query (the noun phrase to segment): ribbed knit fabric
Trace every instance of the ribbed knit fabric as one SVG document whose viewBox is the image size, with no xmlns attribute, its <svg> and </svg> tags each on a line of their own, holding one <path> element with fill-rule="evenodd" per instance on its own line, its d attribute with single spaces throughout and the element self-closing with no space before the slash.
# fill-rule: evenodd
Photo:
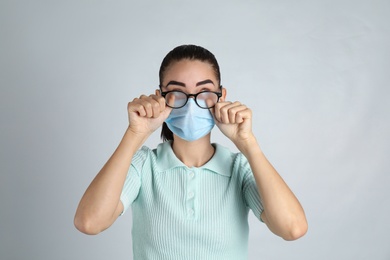
<svg viewBox="0 0 390 260">
<path fill-rule="evenodd" d="M 247 259 L 248 239 L 248 213 L 250 208 L 259 220 L 263 209 L 251 168 L 245 157 L 240 153 L 234 153 L 215 143 L 216 151 L 212 159 L 202 167 L 196 168 L 188 168 L 173 154 L 170 141 L 159 145 L 156 149 L 152 150 L 146 147 L 141 148 L 134 156 L 122 192 L 121 199 L 126 211 L 131 204 L 132 208 L 133 223 L 132 230 L 134 260 L 160 260 L 167 259 L 194 260 L 205 259 L 238 260 Z"/>
</svg>

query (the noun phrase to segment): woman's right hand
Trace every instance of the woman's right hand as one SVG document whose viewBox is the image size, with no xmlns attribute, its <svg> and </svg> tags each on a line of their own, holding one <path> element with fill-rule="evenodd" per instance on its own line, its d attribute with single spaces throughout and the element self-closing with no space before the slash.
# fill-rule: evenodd
<svg viewBox="0 0 390 260">
<path fill-rule="evenodd" d="M 133 101 L 128 103 L 129 130 L 135 134 L 140 135 L 147 136 L 151 134 L 158 128 L 159 128 L 168 117 L 172 109 L 166 105 L 165 99 L 159 95 L 142 95 L 138 98 L 135 98 Z"/>
</svg>

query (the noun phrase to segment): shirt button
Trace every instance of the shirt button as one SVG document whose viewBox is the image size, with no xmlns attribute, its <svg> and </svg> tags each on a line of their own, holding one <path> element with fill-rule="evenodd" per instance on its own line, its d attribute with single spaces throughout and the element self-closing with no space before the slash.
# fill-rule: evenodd
<svg viewBox="0 0 390 260">
<path fill-rule="evenodd" d="M 193 209 L 189 209 L 188 212 L 189 215 L 193 215 L 194 214 L 194 210 Z"/>
<path fill-rule="evenodd" d="M 195 176 L 194 172 L 190 172 L 189 176 L 191 180 L 193 177 L 194 179 L 194 174 Z"/>
<path fill-rule="evenodd" d="M 190 199 L 194 197 L 194 191 L 193 193 L 192 191 L 188 193 L 188 198 Z"/>
</svg>

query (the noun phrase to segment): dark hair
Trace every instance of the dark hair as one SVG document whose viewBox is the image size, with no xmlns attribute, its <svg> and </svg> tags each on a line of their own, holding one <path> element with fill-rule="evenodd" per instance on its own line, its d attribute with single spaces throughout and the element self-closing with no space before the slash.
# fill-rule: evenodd
<svg viewBox="0 0 390 260">
<path fill-rule="evenodd" d="M 210 64 L 214 70 L 215 75 L 218 81 L 218 85 L 220 85 L 221 79 L 220 71 L 218 63 L 215 57 L 211 52 L 204 48 L 200 46 L 192 45 L 183 45 L 176 47 L 167 54 L 163 60 L 160 67 L 159 74 L 160 87 L 161 89 L 163 80 L 166 70 L 174 63 L 185 59 L 192 60 L 198 60 L 204 62 L 206 62 Z M 164 121 L 162 126 L 161 137 L 163 141 L 173 141 L 173 134 Z"/>
</svg>

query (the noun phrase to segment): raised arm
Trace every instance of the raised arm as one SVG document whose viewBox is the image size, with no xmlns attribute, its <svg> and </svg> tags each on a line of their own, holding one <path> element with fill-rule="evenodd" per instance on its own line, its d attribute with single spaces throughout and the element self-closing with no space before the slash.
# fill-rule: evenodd
<svg viewBox="0 0 390 260">
<path fill-rule="evenodd" d="M 258 144 L 256 139 L 252 132 L 252 113 L 250 109 L 238 102 L 220 102 L 215 107 L 213 112 L 218 127 L 237 147 L 245 156 L 250 164 L 264 208 L 261 218 L 272 232 L 286 240 L 294 240 L 304 235 L 307 231 L 308 226 L 303 208 L 293 193 L 264 155 Z"/>
<path fill-rule="evenodd" d="M 282 178 L 267 159 L 261 150 L 254 137 L 251 138 L 240 144 L 240 150 L 248 160 L 255 178 L 259 194 L 262 199 L 264 208 L 261 218 L 272 232 L 286 240 L 294 240 L 299 238 L 305 234 L 308 227 L 304 211 L 298 200 Z"/>
<path fill-rule="evenodd" d="M 158 95 L 144 96 L 137 98 L 128 104 L 129 126 L 116 150 L 96 176 L 89 186 L 81 199 L 75 215 L 74 222 L 76 228 L 80 231 L 87 234 L 97 234 L 111 226 L 123 210 L 123 206 L 120 200 L 121 193 L 132 158 L 135 153 L 155 130 L 160 127 L 169 114 L 171 109 L 165 106 L 165 99 Z"/>
</svg>

